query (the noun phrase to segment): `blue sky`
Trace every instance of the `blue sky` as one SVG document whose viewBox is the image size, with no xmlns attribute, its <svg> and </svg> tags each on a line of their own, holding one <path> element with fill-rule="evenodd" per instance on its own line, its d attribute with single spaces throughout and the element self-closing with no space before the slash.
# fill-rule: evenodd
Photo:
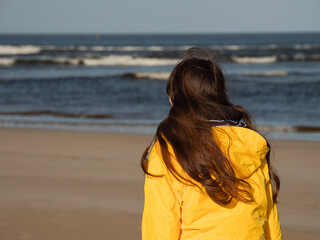
<svg viewBox="0 0 320 240">
<path fill-rule="evenodd" d="M 78 0 L 0 0 L 0 33 L 228 33 L 267 32 L 320 32 L 320 0 L 197 0 Z"/>
</svg>

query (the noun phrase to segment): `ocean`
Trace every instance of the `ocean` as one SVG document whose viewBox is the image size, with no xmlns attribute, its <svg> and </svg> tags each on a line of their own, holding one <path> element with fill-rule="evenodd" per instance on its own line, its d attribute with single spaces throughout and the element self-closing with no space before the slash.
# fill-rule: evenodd
<svg viewBox="0 0 320 240">
<path fill-rule="evenodd" d="M 40 128 L 143 133 L 154 133 L 159 122 L 167 116 L 170 106 L 165 90 L 166 80 L 170 72 L 189 47 L 196 46 L 209 50 L 223 69 L 227 79 L 227 86 L 233 103 L 244 106 L 251 114 L 263 133 L 273 138 L 289 138 L 309 140 L 320 140 L 320 33 L 298 33 L 278 34 L 186 34 L 92 35 L 0 35 L 0 127 Z"/>
</svg>

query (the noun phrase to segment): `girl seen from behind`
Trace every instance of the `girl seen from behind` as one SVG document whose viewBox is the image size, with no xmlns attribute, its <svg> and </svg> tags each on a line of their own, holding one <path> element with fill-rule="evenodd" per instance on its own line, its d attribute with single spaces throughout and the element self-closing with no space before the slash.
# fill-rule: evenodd
<svg viewBox="0 0 320 240">
<path fill-rule="evenodd" d="M 281 232 L 276 203 L 280 182 L 278 177 L 274 172 L 269 162 L 270 152 L 270 147 L 267 141 L 256 130 L 247 111 L 243 107 L 234 105 L 230 101 L 226 92 L 224 75 L 222 71 L 209 54 L 197 48 L 191 48 L 185 53 L 185 57 L 173 70 L 167 83 L 167 91 L 172 107 L 167 118 L 160 123 L 153 142 L 142 155 L 141 166 L 146 175 L 145 182 L 145 202 L 142 223 L 142 240 L 173 239 L 189 240 L 204 239 L 247 239 L 269 239 L 276 240 L 281 239 Z"/>
</svg>

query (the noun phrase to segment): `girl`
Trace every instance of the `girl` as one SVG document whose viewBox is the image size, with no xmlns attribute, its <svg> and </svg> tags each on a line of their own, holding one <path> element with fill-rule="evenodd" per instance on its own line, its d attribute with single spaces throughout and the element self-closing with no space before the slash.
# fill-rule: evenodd
<svg viewBox="0 0 320 240">
<path fill-rule="evenodd" d="M 225 240 L 229 239 L 246 240 L 269 239 L 276 240 L 281 239 L 281 232 L 276 203 L 280 182 L 278 177 L 272 169 L 269 161 L 270 147 L 267 141 L 256 130 L 247 111 L 242 107 L 233 105 L 230 101 L 226 92 L 224 76 L 220 67 L 214 62 L 209 54 L 197 48 L 191 48 L 185 53 L 185 57 L 173 70 L 169 78 L 166 88 L 172 107 L 167 118 L 161 122 L 157 130 L 153 143 L 147 148 L 142 157 L 141 164 L 143 170 L 146 174 L 145 183 L 145 202 L 142 223 L 142 240 L 172 239 L 189 240 L 204 239 Z"/>
</svg>

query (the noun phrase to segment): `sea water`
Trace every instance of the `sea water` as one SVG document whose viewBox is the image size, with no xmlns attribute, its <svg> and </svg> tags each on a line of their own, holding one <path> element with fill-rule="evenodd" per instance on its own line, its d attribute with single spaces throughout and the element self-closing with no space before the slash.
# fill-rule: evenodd
<svg viewBox="0 0 320 240">
<path fill-rule="evenodd" d="M 211 51 L 217 61 L 222 67 L 226 76 L 229 94 L 234 104 L 243 106 L 250 112 L 261 131 L 275 137 L 320 140 L 320 33 L 301 33 L 279 34 L 193 34 L 91 35 L 0 35 L 0 127 L 21 127 L 105 131 L 139 132 L 154 133 L 157 125 L 167 116 L 170 106 L 165 90 L 166 81 L 175 64 L 181 59 L 185 50 L 192 46 L 197 46 Z"/>
</svg>

